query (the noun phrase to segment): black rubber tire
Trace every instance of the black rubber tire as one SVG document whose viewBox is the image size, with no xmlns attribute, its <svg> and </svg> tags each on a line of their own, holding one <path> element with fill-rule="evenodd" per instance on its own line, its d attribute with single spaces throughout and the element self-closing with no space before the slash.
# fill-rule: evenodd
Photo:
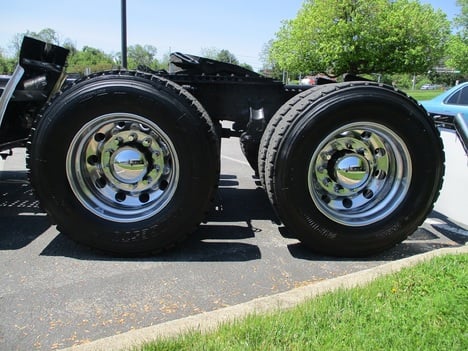
<svg viewBox="0 0 468 351">
<path fill-rule="evenodd" d="M 153 253 L 172 246 L 194 230 L 204 218 L 211 205 L 217 185 L 220 166 L 219 141 L 212 122 L 203 107 L 183 88 L 162 78 L 141 73 L 121 71 L 101 73 L 79 82 L 63 92 L 51 102 L 39 120 L 31 139 L 28 163 L 31 181 L 43 207 L 61 231 L 80 243 L 103 250 L 124 255 L 136 255 Z M 118 140 L 115 149 L 104 150 L 115 135 Z M 92 152 L 93 148 L 97 149 L 91 157 L 82 155 Z M 110 172 L 103 171 L 106 165 L 112 168 Z M 127 191 L 132 186 L 137 190 Z"/>
<path fill-rule="evenodd" d="M 266 190 L 265 174 L 266 160 L 269 146 L 273 135 L 278 125 L 285 117 L 294 106 L 301 101 L 304 95 L 310 95 L 312 92 L 323 88 L 323 86 L 315 86 L 302 93 L 295 96 L 285 103 L 281 107 L 273 116 L 268 123 L 262 136 L 259 147 L 257 156 L 258 158 L 257 164 L 258 172 L 258 176 L 262 185 Z"/>
<path fill-rule="evenodd" d="M 349 82 L 323 86 L 318 89 L 302 93 L 286 104 L 272 120 L 260 148 L 259 167 L 270 200 L 278 215 L 291 234 L 313 250 L 330 255 L 354 257 L 366 256 L 383 251 L 402 241 L 415 231 L 432 209 L 441 189 L 444 170 L 444 158 L 443 147 L 438 130 L 425 111 L 415 101 L 391 87 L 368 82 Z M 359 161 L 360 167 L 344 169 L 344 164 Z M 354 182 L 355 175 L 357 184 L 343 189 Z M 356 146 L 344 141 L 350 139 Z"/>
</svg>

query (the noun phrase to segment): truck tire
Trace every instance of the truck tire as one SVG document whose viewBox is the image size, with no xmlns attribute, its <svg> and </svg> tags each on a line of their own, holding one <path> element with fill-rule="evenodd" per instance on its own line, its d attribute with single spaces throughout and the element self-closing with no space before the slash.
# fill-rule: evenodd
<svg viewBox="0 0 468 351">
<path fill-rule="evenodd" d="M 173 245 L 195 229 L 208 211 L 216 189 L 220 168 L 219 141 L 211 120 L 201 105 L 183 88 L 162 78 L 141 73 L 123 71 L 98 74 L 77 83 L 54 99 L 40 117 L 31 140 L 28 165 L 32 184 L 44 208 L 61 231 L 80 243 L 103 250 L 126 255 L 153 253 Z"/>
<path fill-rule="evenodd" d="M 276 126 L 268 141 L 261 142 L 266 151 L 264 167 L 264 180 L 268 196 L 279 217 L 290 233 L 315 251 L 338 256 L 368 256 L 389 248 L 407 238 L 424 220 L 433 207 L 441 188 L 444 169 L 443 145 L 438 131 L 425 111 L 413 100 L 391 87 L 368 82 L 348 82 L 324 86 L 317 90 L 302 92 L 282 116 L 274 117 Z"/>
</svg>

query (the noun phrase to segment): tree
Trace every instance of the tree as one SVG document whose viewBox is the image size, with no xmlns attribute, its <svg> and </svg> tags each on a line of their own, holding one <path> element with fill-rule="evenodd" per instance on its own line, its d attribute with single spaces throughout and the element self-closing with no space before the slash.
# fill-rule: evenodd
<svg viewBox="0 0 468 351">
<path fill-rule="evenodd" d="M 17 60 L 4 56 L 3 52 L 0 48 L 0 74 L 11 74 L 13 71 Z"/>
<path fill-rule="evenodd" d="M 58 33 L 54 30 L 50 28 L 46 28 L 37 32 L 29 31 L 29 30 L 24 33 L 19 33 L 15 35 L 10 45 L 13 51 L 15 57 L 19 55 L 20 50 L 23 39 L 24 36 L 28 36 L 33 38 L 38 39 L 51 44 L 60 45 L 60 37 Z"/>
<path fill-rule="evenodd" d="M 128 69 L 136 69 L 140 65 L 146 66 L 152 69 L 157 69 L 159 65 L 156 56 L 157 52 L 157 48 L 151 45 L 144 45 L 136 44 L 128 47 L 127 51 L 128 61 Z"/>
<path fill-rule="evenodd" d="M 465 33 L 465 37 L 466 36 L 466 32 L 468 29 L 468 0 L 457 0 L 456 4 L 460 7 L 461 7 L 461 13 L 456 17 L 454 22 L 456 26 L 461 28 Z"/>
<path fill-rule="evenodd" d="M 235 56 L 234 54 L 233 54 L 229 51 L 225 49 L 221 50 L 220 50 L 216 57 L 216 60 L 223 62 L 229 63 L 237 65 L 239 64 L 239 62 Z"/>
<path fill-rule="evenodd" d="M 458 0 L 457 3 L 461 8 L 461 13 L 454 19 L 455 28 L 459 29 L 458 32 L 452 35 L 448 43 L 447 50 L 447 54 L 448 58 L 446 62 L 446 65 L 464 73 L 468 72 L 468 0 Z"/>
<path fill-rule="evenodd" d="M 220 50 L 216 48 L 203 48 L 201 51 L 203 57 L 208 58 L 219 61 L 232 64 L 239 65 L 239 62 L 233 53 L 232 53 L 228 50 L 224 49 Z"/>
<path fill-rule="evenodd" d="M 67 71 L 74 73 L 83 73 L 87 70 L 96 71 L 100 71 L 113 68 L 115 64 L 113 60 L 111 55 L 107 54 L 102 51 L 98 49 L 86 46 L 81 51 L 77 51 L 75 54 L 70 56 L 68 60 L 68 67 Z"/>
<path fill-rule="evenodd" d="M 448 43 L 447 50 L 447 54 L 448 58 L 445 64 L 447 66 L 464 73 L 468 72 L 468 38 L 464 37 L 459 33 L 452 35 Z"/>
<path fill-rule="evenodd" d="M 275 40 L 271 39 L 267 43 L 263 45 L 262 51 L 260 53 L 259 58 L 263 65 L 261 72 L 263 75 L 274 78 L 279 79 L 282 77 L 282 70 L 279 66 L 277 62 L 272 58 L 271 52 L 274 41 Z"/>
<path fill-rule="evenodd" d="M 392 73 L 409 72 L 414 73 L 425 72 L 441 60 L 444 54 L 444 50 L 450 31 L 450 23 L 441 11 L 436 11 L 429 5 L 423 5 L 414 0 L 337 0 L 332 7 L 329 0 L 306 0 L 296 18 L 285 22 L 277 34 L 270 51 L 271 58 L 283 69 L 298 73 L 319 72 L 326 72 L 337 75 L 347 72 L 356 74 L 371 73 Z"/>
</svg>

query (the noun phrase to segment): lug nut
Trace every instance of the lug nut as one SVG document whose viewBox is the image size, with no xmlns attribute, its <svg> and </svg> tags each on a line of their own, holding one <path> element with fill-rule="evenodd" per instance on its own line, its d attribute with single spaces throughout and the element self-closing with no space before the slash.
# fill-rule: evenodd
<svg viewBox="0 0 468 351">
<path fill-rule="evenodd" d="M 328 161 L 331 159 L 331 155 L 327 153 L 322 153 L 321 156 L 323 160 Z"/>
<path fill-rule="evenodd" d="M 114 146 L 118 147 L 123 141 L 124 140 L 120 137 L 116 137 L 113 142 Z"/>
<path fill-rule="evenodd" d="M 326 169 L 327 168 L 322 165 L 320 165 L 317 169 L 318 172 L 323 174 L 324 172 L 325 174 Z"/>
<path fill-rule="evenodd" d="M 142 145 L 145 147 L 149 147 L 150 146 L 152 142 L 151 139 L 147 138 L 142 141 Z"/>
<path fill-rule="evenodd" d="M 334 187 L 335 192 L 338 193 L 342 191 L 343 189 L 344 188 L 340 185 L 338 184 L 337 183 Z"/>
</svg>

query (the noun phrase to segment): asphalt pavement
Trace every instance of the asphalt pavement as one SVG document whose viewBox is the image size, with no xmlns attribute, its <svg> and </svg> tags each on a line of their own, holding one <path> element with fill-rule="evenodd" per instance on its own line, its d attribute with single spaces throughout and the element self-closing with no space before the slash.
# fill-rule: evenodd
<svg viewBox="0 0 468 351">
<path fill-rule="evenodd" d="M 453 248 L 463 246 L 468 238 L 468 222 L 466 214 L 466 200 L 468 196 L 468 161 L 451 133 L 444 133 L 447 155 L 447 175 L 441 198 L 425 223 L 406 241 L 385 253 L 364 259 L 342 259 L 314 254 L 290 237 L 283 227 L 275 223 L 275 218 L 265 194 L 252 176 L 252 172 L 240 150 L 237 139 L 223 140 L 222 157 L 222 169 L 216 205 L 209 218 L 187 241 L 173 250 L 157 256 L 137 259 L 116 258 L 74 243 L 50 225 L 46 216 L 40 209 L 28 183 L 24 162 L 24 149 L 16 149 L 14 156 L 0 163 L 0 313 L 0 350 L 55 350 L 88 343 L 101 339 L 205 313 L 210 313 L 258 299 L 366 270 L 442 248 Z"/>
</svg>

